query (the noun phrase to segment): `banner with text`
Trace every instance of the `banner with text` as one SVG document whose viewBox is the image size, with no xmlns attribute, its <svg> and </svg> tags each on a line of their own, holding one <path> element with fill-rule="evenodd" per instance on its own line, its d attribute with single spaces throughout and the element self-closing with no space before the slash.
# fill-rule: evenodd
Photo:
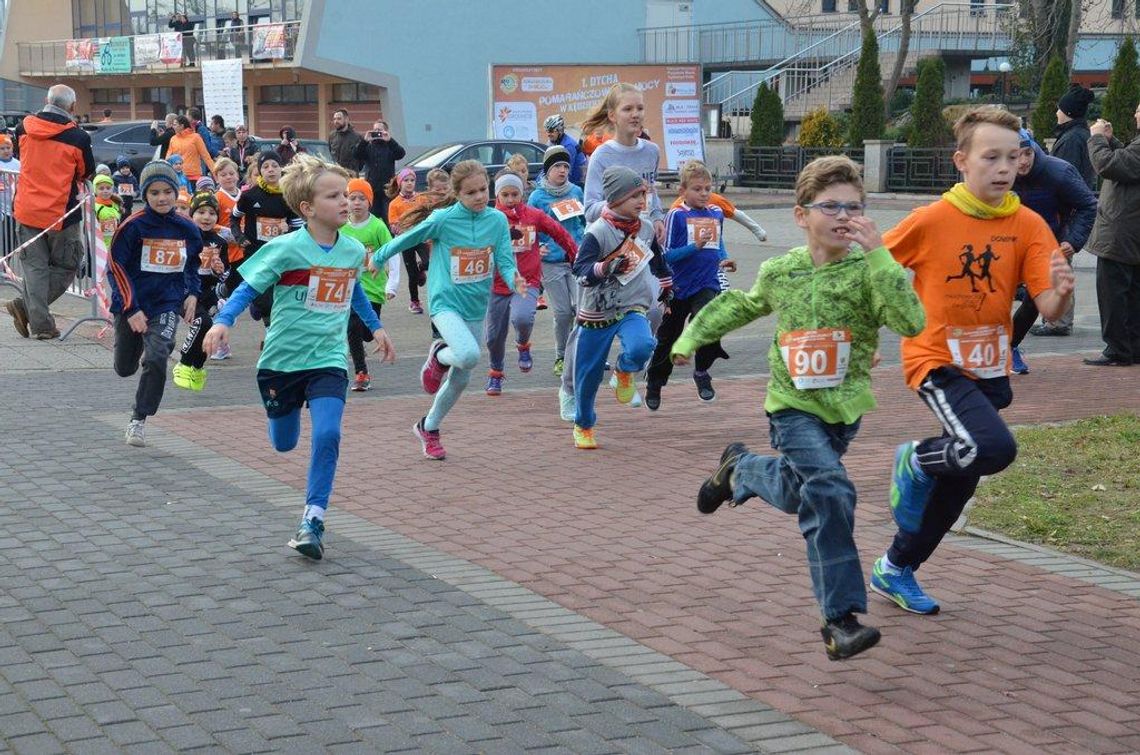
<svg viewBox="0 0 1140 755">
<path fill-rule="evenodd" d="M 282 24 L 260 24 L 253 27 L 252 38 L 252 46 L 251 59 L 284 59 L 286 55 L 286 27 Z"/>
<path fill-rule="evenodd" d="M 246 123 L 242 90 L 242 59 L 227 59 L 201 61 L 204 112 L 209 116 L 221 115 L 228 124 Z"/>
<path fill-rule="evenodd" d="M 547 141 L 541 124 L 549 115 L 562 114 L 570 135 L 581 136 L 579 126 L 593 108 L 603 100 L 613 85 L 622 82 L 633 84 L 643 92 L 646 107 L 643 127 L 661 149 L 661 168 L 674 171 L 687 159 L 703 159 L 703 139 L 700 120 L 700 92 L 701 70 L 698 64 L 664 65 L 616 65 L 560 65 L 536 66 L 492 65 L 491 70 L 491 134 L 496 137 Z"/>
<path fill-rule="evenodd" d="M 94 59 L 95 41 L 91 39 L 72 39 L 65 42 L 65 64 L 67 68 L 86 69 L 90 71 L 94 69 Z"/>
<path fill-rule="evenodd" d="M 95 59 L 95 73 L 130 74 L 132 69 L 131 58 L 131 39 L 127 37 L 113 37 L 98 39 L 99 51 Z"/>
</svg>

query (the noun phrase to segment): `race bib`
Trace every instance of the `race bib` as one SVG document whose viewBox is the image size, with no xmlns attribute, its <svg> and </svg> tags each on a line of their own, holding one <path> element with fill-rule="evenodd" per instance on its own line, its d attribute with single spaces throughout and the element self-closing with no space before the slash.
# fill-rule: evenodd
<svg viewBox="0 0 1140 755">
<path fill-rule="evenodd" d="M 473 283 L 489 279 L 492 273 L 491 268 L 491 246 L 479 248 L 453 247 L 450 252 L 451 268 L 451 278 L 456 284 Z"/>
<path fill-rule="evenodd" d="M 99 222 L 100 230 L 103 236 L 108 237 L 112 236 L 117 229 L 119 220 L 115 218 L 109 218 Z"/>
<path fill-rule="evenodd" d="M 134 186 L 128 183 L 119 183 L 117 186 L 117 194 L 121 197 L 134 197 Z"/>
<path fill-rule="evenodd" d="M 275 218 L 263 218 L 259 217 L 257 220 L 257 240 L 265 242 L 274 239 L 288 231 L 288 224 L 285 219 Z"/>
<path fill-rule="evenodd" d="M 557 220 L 563 221 L 584 215 L 584 209 L 581 203 L 577 200 L 573 198 L 567 198 L 552 203 L 551 208 Z"/>
<path fill-rule="evenodd" d="M 220 260 L 220 249 L 215 245 L 204 246 L 200 254 L 200 264 L 198 272 L 202 276 L 214 275 L 213 264 L 215 260 Z"/>
<path fill-rule="evenodd" d="M 1006 368 L 1009 350 L 1009 337 L 1003 325 L 956 326 L 948 325 L 946 329 L 948 346 L 954 364 L 967 370 L 979 378 L 986 379 L 1007 376 Z"/>
<path fill-rule="evenodd" d="M 616 276 L 621 285 L 626 285 L 647 265 L 654 255 L 648 244 L 637 237 L 629 237 L 618 249 L 606 256 L 603 261 L 612 260 L 615 256 L 622 255 L 626 257 L 626 271 Z"/>
<path fill-rule="evenodd" d="M 514 227 L 522 236 L 517 239 L 512 239 L 512 246 L 515 254 L 519 254 L 524 253 L 530 250 L 534 244 L 536 239 L 536 230 L 534 226 L 528 225 L 519 225 Z"/>
<path fill-rule="evenodd" d="M 720 231 L 719 224 L 714 218 L 691 217 L 686 219 L 688 244 L 696 245 L 700 248 L 719 248 Z M 699 240 L 702 233 L 707 237 L 703 244 Z"/>
<path fill-rule="evenodd" d="M 337 312 L 347 310 L 351 304 L 351 295 L 357 271 L 351 268 L 340 268 L 315 266 L 310 269 L 309 285 L 305 303 L 306 309 L 325 312 Z"/>
<path fill-rule="evenodd" d="M 178 273 L 183 272 L 185 266 L 186 252 L 185 241 L 178 239 L 144 239 L 142 243 L 142 252 L 140 266 L 143 271 L 159 273 Z"/>
<path fill-rule="evenodd" d="M 849 329 L 799 329 L 782 334 L 779 339 L 780 352 L 795 387 L 802 390 L 837 387 L 845 380 L 850 358 L 851 336 Z"/>
</svg>

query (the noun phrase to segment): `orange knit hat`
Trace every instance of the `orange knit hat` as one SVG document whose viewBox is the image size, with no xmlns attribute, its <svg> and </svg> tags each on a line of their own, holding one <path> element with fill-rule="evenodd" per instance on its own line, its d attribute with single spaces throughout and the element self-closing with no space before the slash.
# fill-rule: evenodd
<svg viewBox="0 0 1140 755">
<path fill-rule="evenodd" d="M 360 178 L 353 178 L 348 183 L 348 193 L 359 192 L 363 193 L 371 205 L 374 200 L 374 194 L 371 186 L 367 180 Z"/>
</svg>

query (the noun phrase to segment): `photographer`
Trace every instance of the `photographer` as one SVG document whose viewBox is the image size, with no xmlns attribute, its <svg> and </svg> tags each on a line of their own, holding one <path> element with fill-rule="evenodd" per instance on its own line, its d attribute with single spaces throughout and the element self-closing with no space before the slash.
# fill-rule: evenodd
<svg viewBox="0 0 1140 755">
<path fill-rule="evenodd" d="M 364 141 L 356 145 L 353 154 L 354 158 L 364 166 L 365 177 L 373 189 L 372 213 L 387 222 L 387 213 L 389 200 L 385 192 L 385 187 L 395 174 L 395 163 L 406 156 L 405 149 L 391 136 L 387 121 L 377 120 L 364 136 Z"/>
<path fill-rule="evenodd" d="M 168 23 L 168 27 L 181 34 L 183 49 L 183 66 L 195 66 L 195 41 L 194 32 L 196 24 L 190 21 L 185 13 L 173 13 Z"/>
</svg>

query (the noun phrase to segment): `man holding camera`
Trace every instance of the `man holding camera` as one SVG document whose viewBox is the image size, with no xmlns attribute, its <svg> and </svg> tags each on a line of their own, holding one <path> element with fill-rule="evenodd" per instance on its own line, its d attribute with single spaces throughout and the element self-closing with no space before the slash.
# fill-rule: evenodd
<svg viewBox="0 0 1140 755">
<path fill-rule="evenodd" d="M 364 174 L 373 191 L 372 213 L 386 222 L 389 199 L 385 192 L 386 185 L 395 176 L 395 163 L 405 157 L 407 151 L 390 135 L 388 123 L 378 119 L 364 136 L 364 140 L 355 147 L 353 154 L 354 158 L 363 165 Z"/>
</svg>

